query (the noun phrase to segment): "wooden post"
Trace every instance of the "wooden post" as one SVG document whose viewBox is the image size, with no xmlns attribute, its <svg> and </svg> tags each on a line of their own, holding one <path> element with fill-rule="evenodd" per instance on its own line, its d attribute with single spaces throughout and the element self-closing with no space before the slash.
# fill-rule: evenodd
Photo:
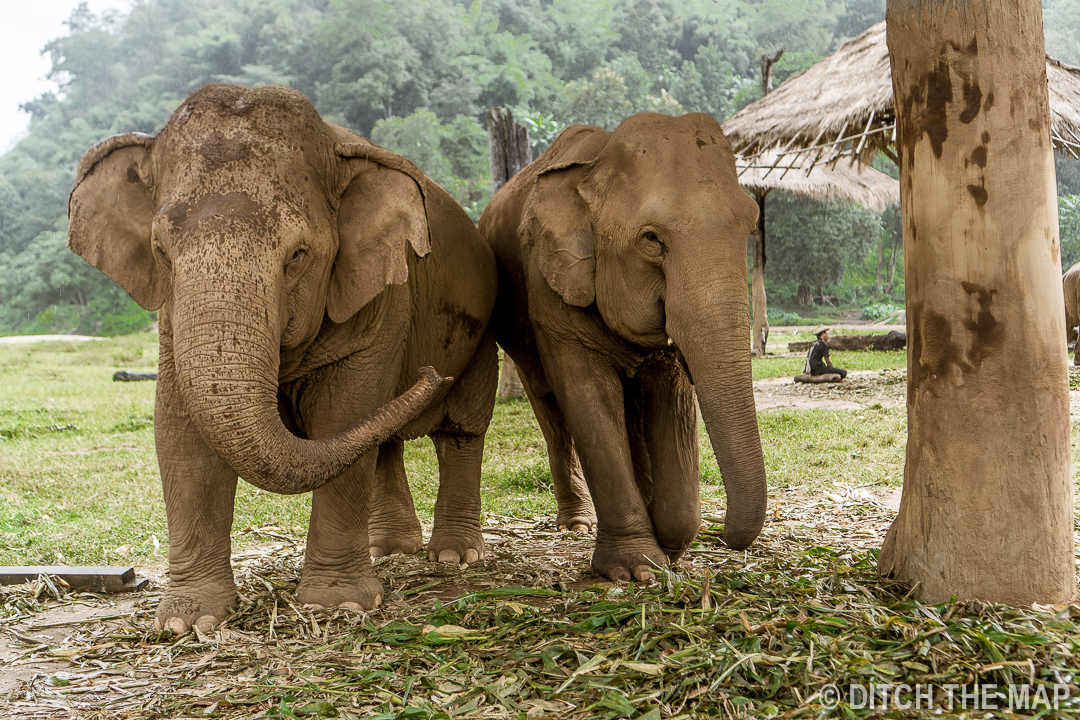
<svg viewBox="0 0 1080 720">
<path fill-rule="evenodd" d="M 515 174 L 531 163 L 532 159 L 527 128 L 514 122 L 512 110 L 496 107 L 489 110 L 487 120 L 489 136 L 490 164 L 493 194 Z M 524 394 L 524 389 L 513 362 L 503 351 L 498 395 L 503 398 L 518 397 Z"/>
<path fill-rule="evenodd" d="M 931 602 L 947 602 L 952 598 L 1019 605 L 1070 603 L 1075 593 L 1069 399 L 1060 274 L 1055 173 L 1050 128 L 1040 0 L 999 3 L 946 0 L 887 0 L 887 28 L 897 120 L 904 237 L 908 344 L 908 442 L 901 507 L 881 549 L 878 572 L 911 586 L 914 597 Z"/>
</svg>

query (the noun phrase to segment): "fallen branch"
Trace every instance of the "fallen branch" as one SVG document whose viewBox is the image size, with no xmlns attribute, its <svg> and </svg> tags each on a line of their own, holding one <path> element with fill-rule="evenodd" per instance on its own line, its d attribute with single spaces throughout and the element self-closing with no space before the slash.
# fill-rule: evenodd
<svg viewBox="0 0 1080 720">
<path fill-rule="evenodd" d="M 831 373 L 829 374 L 816 375 L 806 374 L 799 374 L 794 377 L 794 381 L 798 383 L 815 383 L 838 382 L 842 379 L 839 374 Z"/>
<path fill-rule="evenodd" d="M 116 382 L 140 381 L 149 380 L 156 380 L 158 374 L 155 372 L 140 372 L 118 371 L 113 376 L 113 381 Z"/>
<path fill-rule="evenodd" d="M 906 332 L 892 331 L 886 334 L 880 335 L 830 335 L 828 345 L 831 350 L 854 351 L 876 350 L 880 351 L 905 349 L 906 345 Z M 812 344 L 812 341 L 788 343 L 788 352 L 807 352 Z"/>
</svg>

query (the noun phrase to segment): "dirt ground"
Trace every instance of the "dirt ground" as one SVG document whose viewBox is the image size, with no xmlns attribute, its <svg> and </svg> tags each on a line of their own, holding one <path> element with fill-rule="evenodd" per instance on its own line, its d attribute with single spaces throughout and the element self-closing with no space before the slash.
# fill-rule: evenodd
<svg viewBox="0 0 1080 720">
<path fill-rule="evenodd" d="M 502 587 L 592 587 L 599 583 L 588 574 L 592 537 L 556 531 L 549 517 L 532 520 L 490 517 L 485 532 L 489 557 L 473 567 L 432 564 L 419 557 L 380 558 L 374 564 L 386 590 L 387 605 L 362 618 L 343 611 L 312 611 L 282 604 L 279 617 L 277 599 L 273 599 L 274 617 L 250 617 L 210 636 L 155 643 L 152 629 L 154 612 L 166 581 L 162 568 L 138 568 L 138 574 L 151 580 L 148 591 L 111 597 L 59 592 L 60 599 L 50 599 L 42 586 L 0 589 L 0 712 L 11 718 L 128 718 L 191 699 L 190 711 L 169 717 L 201 717 L 213 711 L 211 700 L 239 684 L 254 682 L 256 671 L 213 659 L 225 646 L 240 646 L 263 671 L 296 673 L 280 662 L 281 639 L 275 640 L 275 621 L 308 624 L 325 640 L 335 632 L 345 632 L 363 619 L 391 619 L 411 608 L 445 601 L 479 590 Z M 772 497 L 769 521 L 751 553 L 790 552 L 790 538 L 797 532 L 802 542 L 849 547 L 878 547 L 899 506 L 900 489 L 838 487 L 811 498 L 797 490 L 780 490 Z M 796 384 L 790 377 L 755 382 L 755 397 L 759 409 L 901 407 L 907 399 L 904 370 L 852 372 L 844 382 L 832 384 Z M 259 539 L 234 555 L 233 562 L 242 596 L 249 599 L 274 587 L 295 583 L 302 556 L 302 541 L 282 535 L 276 528 L 248 528 Z M 688 573 L 708 572 L 742 554 L 706 550 L 681 560 Z M 207 648 L 196 665 L 180 649 L 184 644 Z M 722 508 L 704 508 L 706 523 L 722 522 Z M 1080 393 L 1072 393 L 1073 415 L 1079 413 Z"/>
<path fill-rule="evenodd" d="M 191 718 L 211 716 L 219 704 L 270 681 L 302 686 L 305 669 L 363 623 L 415 622 L 418 613 L 467 594 L 507 588 L 572 591 L 612 585 L 590 576 L 588 570 L 593 540 L 587 535 L 556 531 L 550 518 L 530 519 L 487 517 L 487 558 L 472 566 L 442 565 L 412 555 L 376 559 L 375 569 L 386 590 L 386 605 L 363 615 L 344 610 L 313 611 L 296 605 L 287 588 L 295 587 L 303 554 L 303 542 L 272 527 L 247 529 L 260 540 L 232 557 L 242 604 L 238 614 L 209 636 L 199 633 L 162 639 L 153 632 L 153 615 L 162 593 L 164 578 L 157 572 L 143 572 L 154 581 L 146 592 L 115 596 L 62 593 L 60 599 L 33 598 L 34 587 L 0 590 L 0 610 L 19 614 L 0 619 L 0 714 L 21 720 L 124 720 L 148 717 Z M 764 531 L 748 551 L 732 552 L 715 541 L 715 524 L 723 522 L 722 508 L 703 508 L 707 537 L 678 562 L 675 571 L 690 577 L 733 573 L 791 553 L 793 541 L 806 548 L 829 545 L 860 553 L 879 545 L 895 512 L 866 488 L 837 487 L 819 497 L 806 497 L 789 490 L 776 492 Z M 524 602 L 548 602 L 540 596 Z"/>
<path fill-rule="evenodd" d="M 791 377 L 775 378 L 754 382 L 755 400 L 758 411 L 777 408 L 856 410 L 876 405 L 884 407 L 898 407 L 906 404 L 906 371 L 893 369 L 878 371 L 851 371 L 843 381 L 835 383 L 795 383 Z"/>
</svg>

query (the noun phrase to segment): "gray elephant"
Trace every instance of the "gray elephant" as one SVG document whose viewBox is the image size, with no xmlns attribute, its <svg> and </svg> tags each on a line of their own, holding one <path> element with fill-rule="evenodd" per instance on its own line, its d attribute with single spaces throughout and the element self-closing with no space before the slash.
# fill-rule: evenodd
<svg viewBox="0 0 1080 720">
<path fill-rule="evenodd" d="M 581 125 L 567 128 L 541 157 L 503 186 L 485 209 L 478 227 L 495 252 L 500 274 L 499 296 L 492 320 L 497 339 L 516 364 L 547 442 L 560 526 L 582 529 L 598 526 L 592 569 L 611 579 L 647 578 L 652 568 L 682 555 L 701 525 L 695 391 L 727 491 L 726 543 L 735 550 L 747 547 L 761 531 L 766 511 L 766 480 L 752 388 L 746 258 L 747 239 L 757 220 L 757 206 L 738 185 L 731 148 L 714 119 L 701 113 L 675 118 L 647 113 L 628 118 L 613 132 Z"/>
<path fill-rule="evenodd" d="M 496 346 L 487 325 L 497 289 L 494 257 L 461 207 L 410 162 L 320 118 L 308 99 L 288 88 L 211 85 L 189 96 L 157 137 L 129 133 L 104 140 L 83 156 L 70 200 L 69 247 L 121 285 L 145 309 L 160 309 L 160 358 L 155 413 L 156 443 L 168 519 L 170 582 L 157 613 L 157 626 L 183 632 L 194 624 L 205 630 L 222 620 L 237 596 L 230 564 L 230 534 L 237 477 L 279 494 L 314 491 L 305 562 L 296 597 L 307 605 L 372 608 L 382 599 L 369 554 L 420 550 L 423 542 L 403 469 L 403 440 L 430 434 L 437 450 L 441 480 L 428 556 L 442 561 L 474 561 L 483 554 L 479 491 L 483 439 L 492 411 L 497 369 Z M 426 377 L 415 384 L 418 369 L 427 366 Z"/>
<path fill-rule="evenodd" d="M 1080 262 L 1067 269 L 1062 277 L 1066 324 L 1066 336 L 1067 342 L 1075 342 L 1074 356 L 1073 361 L 1074 366 L 1080 366 L 1080 339 L 1077 334 L 1077 328 L 1080 323 Z"/>
</svg>

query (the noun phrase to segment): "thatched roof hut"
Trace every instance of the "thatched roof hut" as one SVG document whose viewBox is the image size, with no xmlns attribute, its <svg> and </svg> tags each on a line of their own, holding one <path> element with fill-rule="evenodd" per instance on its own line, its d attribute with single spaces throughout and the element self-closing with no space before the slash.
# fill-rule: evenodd
<svg viewBox="0 0 1080 720">
<path fill-rule="evenodd" d="M 818 150 L 814 157 L 833 157 L 838 150 L 865 159 L 876 150 L 892 155 L 890 147 L 895 140 L 895 121 L 891 72 L 886 39 L 885 22 L 875 25 L 808 70 L 787 80 L 775 90 L 742 110 L 723 124 L 723 130 L 738 155 L 750 158 L 766 150 L 780 151 Z M 1047 57 L 1047 71 L 1052 138 L 1056 149 L 1080 157 L 1080 69 Z"/>
<path fill-rule="evenodd" d="M 849 158 L 841 159 L 833 163 L 812 163 L 810 158 L 804 155 L 780 155 L 774 151 L 768 151 L 750 160 L 735 157 L 740 184 L 745 188 L 760 192 L 779 190 L 822 201 L 829 201 L 841 197 L 851 199 L 868 208 L 879 211 L 889 205 L 900 203 L 900 187 L 898 181 L 867 165 Z"/>
</svg>

